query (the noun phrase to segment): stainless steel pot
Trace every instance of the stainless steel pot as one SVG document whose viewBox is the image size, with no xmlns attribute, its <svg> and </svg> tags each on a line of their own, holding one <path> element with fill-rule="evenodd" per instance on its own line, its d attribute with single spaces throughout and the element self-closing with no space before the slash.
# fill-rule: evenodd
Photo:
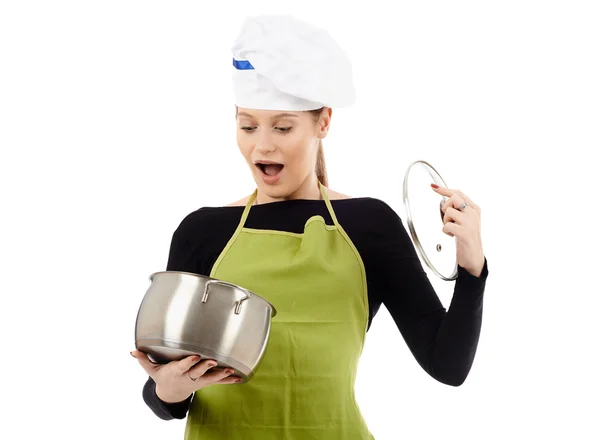
<svg viewBox="0 0 600 440">
<path fill-rule="evenodd" d="M 147 354 L 152 361 L 159 363 L 165 363 L 192 355 L 198 355 L 203 359 L 215 359 L 218 363 L 217 367 L 235 369 L 234 375 L 242 378 L 245 383 L 252 378 L 264 355 L 268 342 L 272 318 L 277 314 L 274 306 L 258 295 L 236 285 L 193 273 L 174 271 L 155 272 L 150 277 L 151 283 L 143 299 L 138 312 L 135 329 L 135 341 L 137 349 Z"/>
</svg>

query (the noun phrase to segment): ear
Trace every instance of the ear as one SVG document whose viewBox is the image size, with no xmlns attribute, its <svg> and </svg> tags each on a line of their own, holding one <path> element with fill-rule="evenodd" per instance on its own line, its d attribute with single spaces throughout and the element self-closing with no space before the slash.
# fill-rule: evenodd
<svg viewBox="0 0 600 440">
<path fill-rule="evenodd" d="M 327 136 L 330 126 L 332 113 L 332 109 L 328 107 L 324 107 L 320 115 L 318 123 L 318 130 L 317 135 L 321 140 Z"/>
</svg>

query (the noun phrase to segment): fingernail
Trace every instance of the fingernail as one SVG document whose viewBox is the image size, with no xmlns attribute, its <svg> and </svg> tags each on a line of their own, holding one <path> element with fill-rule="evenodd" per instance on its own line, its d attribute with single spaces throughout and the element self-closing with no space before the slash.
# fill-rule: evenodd
<svg viewBox="0 0 600 440">
<path fill-rule="evenodd" d="M 199 356 L 195 356 L 193 359 L 194 362 L 196 362 L 200 361 L 200 357 Z"/>
<path fill-rule="evenodd" d="M 227 369 L 226 372 L 227 375 L 231 375 L 235 372 L 233 370 L 229 369 Z"/>
<path fill-rule="evenodd" d="M 217 364 L 216 362 L 212 362 L 212 361 L 208 363 L 208 366 L 211 368 L 216 366 Z"/>
<path fill-rule="evenodd" d="M 437 189 L 440 187 L 436 184 L 432 183 L 431 186 L 432 188 Z"/>
<path fill-rule="evenodd" d="M 236 378 L 235 383 L 239 383 L 243 381 L 242 380 L 241 378 L 238 379 L 237 380 Z"/>
</svg>

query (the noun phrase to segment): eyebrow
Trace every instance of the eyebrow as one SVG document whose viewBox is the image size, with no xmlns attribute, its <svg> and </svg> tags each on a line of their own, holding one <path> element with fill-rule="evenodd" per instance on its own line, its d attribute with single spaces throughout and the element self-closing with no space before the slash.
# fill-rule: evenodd
<svg viewBox="0 0 600 440">
<path fill-rule="evenodd" d="M 271 117 L 271 119 L 275 119 L 283 117 L 299 117 L 295 114 L 289 113 L 280 113 Z M 238 114 L 238 118 L 240 116 L 245 116 L 250 118 L 254 118 L 255 117 L 245 112 L 239 112 Z"/>
</svg>

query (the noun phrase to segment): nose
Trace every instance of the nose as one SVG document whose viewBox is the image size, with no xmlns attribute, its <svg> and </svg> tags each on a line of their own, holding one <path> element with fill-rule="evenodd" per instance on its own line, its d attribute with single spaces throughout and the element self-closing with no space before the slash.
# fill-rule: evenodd
<svg viewBox="0 0 600 440">
<path fill-rule="evenodd" d="M 256 145 L 256 149 L 261 153 L 269 153 L 275 151 L 275 146 L 271 137 L 271 134 L 266 130 L 262 130 L 258 137 Z"/>
</svg>

